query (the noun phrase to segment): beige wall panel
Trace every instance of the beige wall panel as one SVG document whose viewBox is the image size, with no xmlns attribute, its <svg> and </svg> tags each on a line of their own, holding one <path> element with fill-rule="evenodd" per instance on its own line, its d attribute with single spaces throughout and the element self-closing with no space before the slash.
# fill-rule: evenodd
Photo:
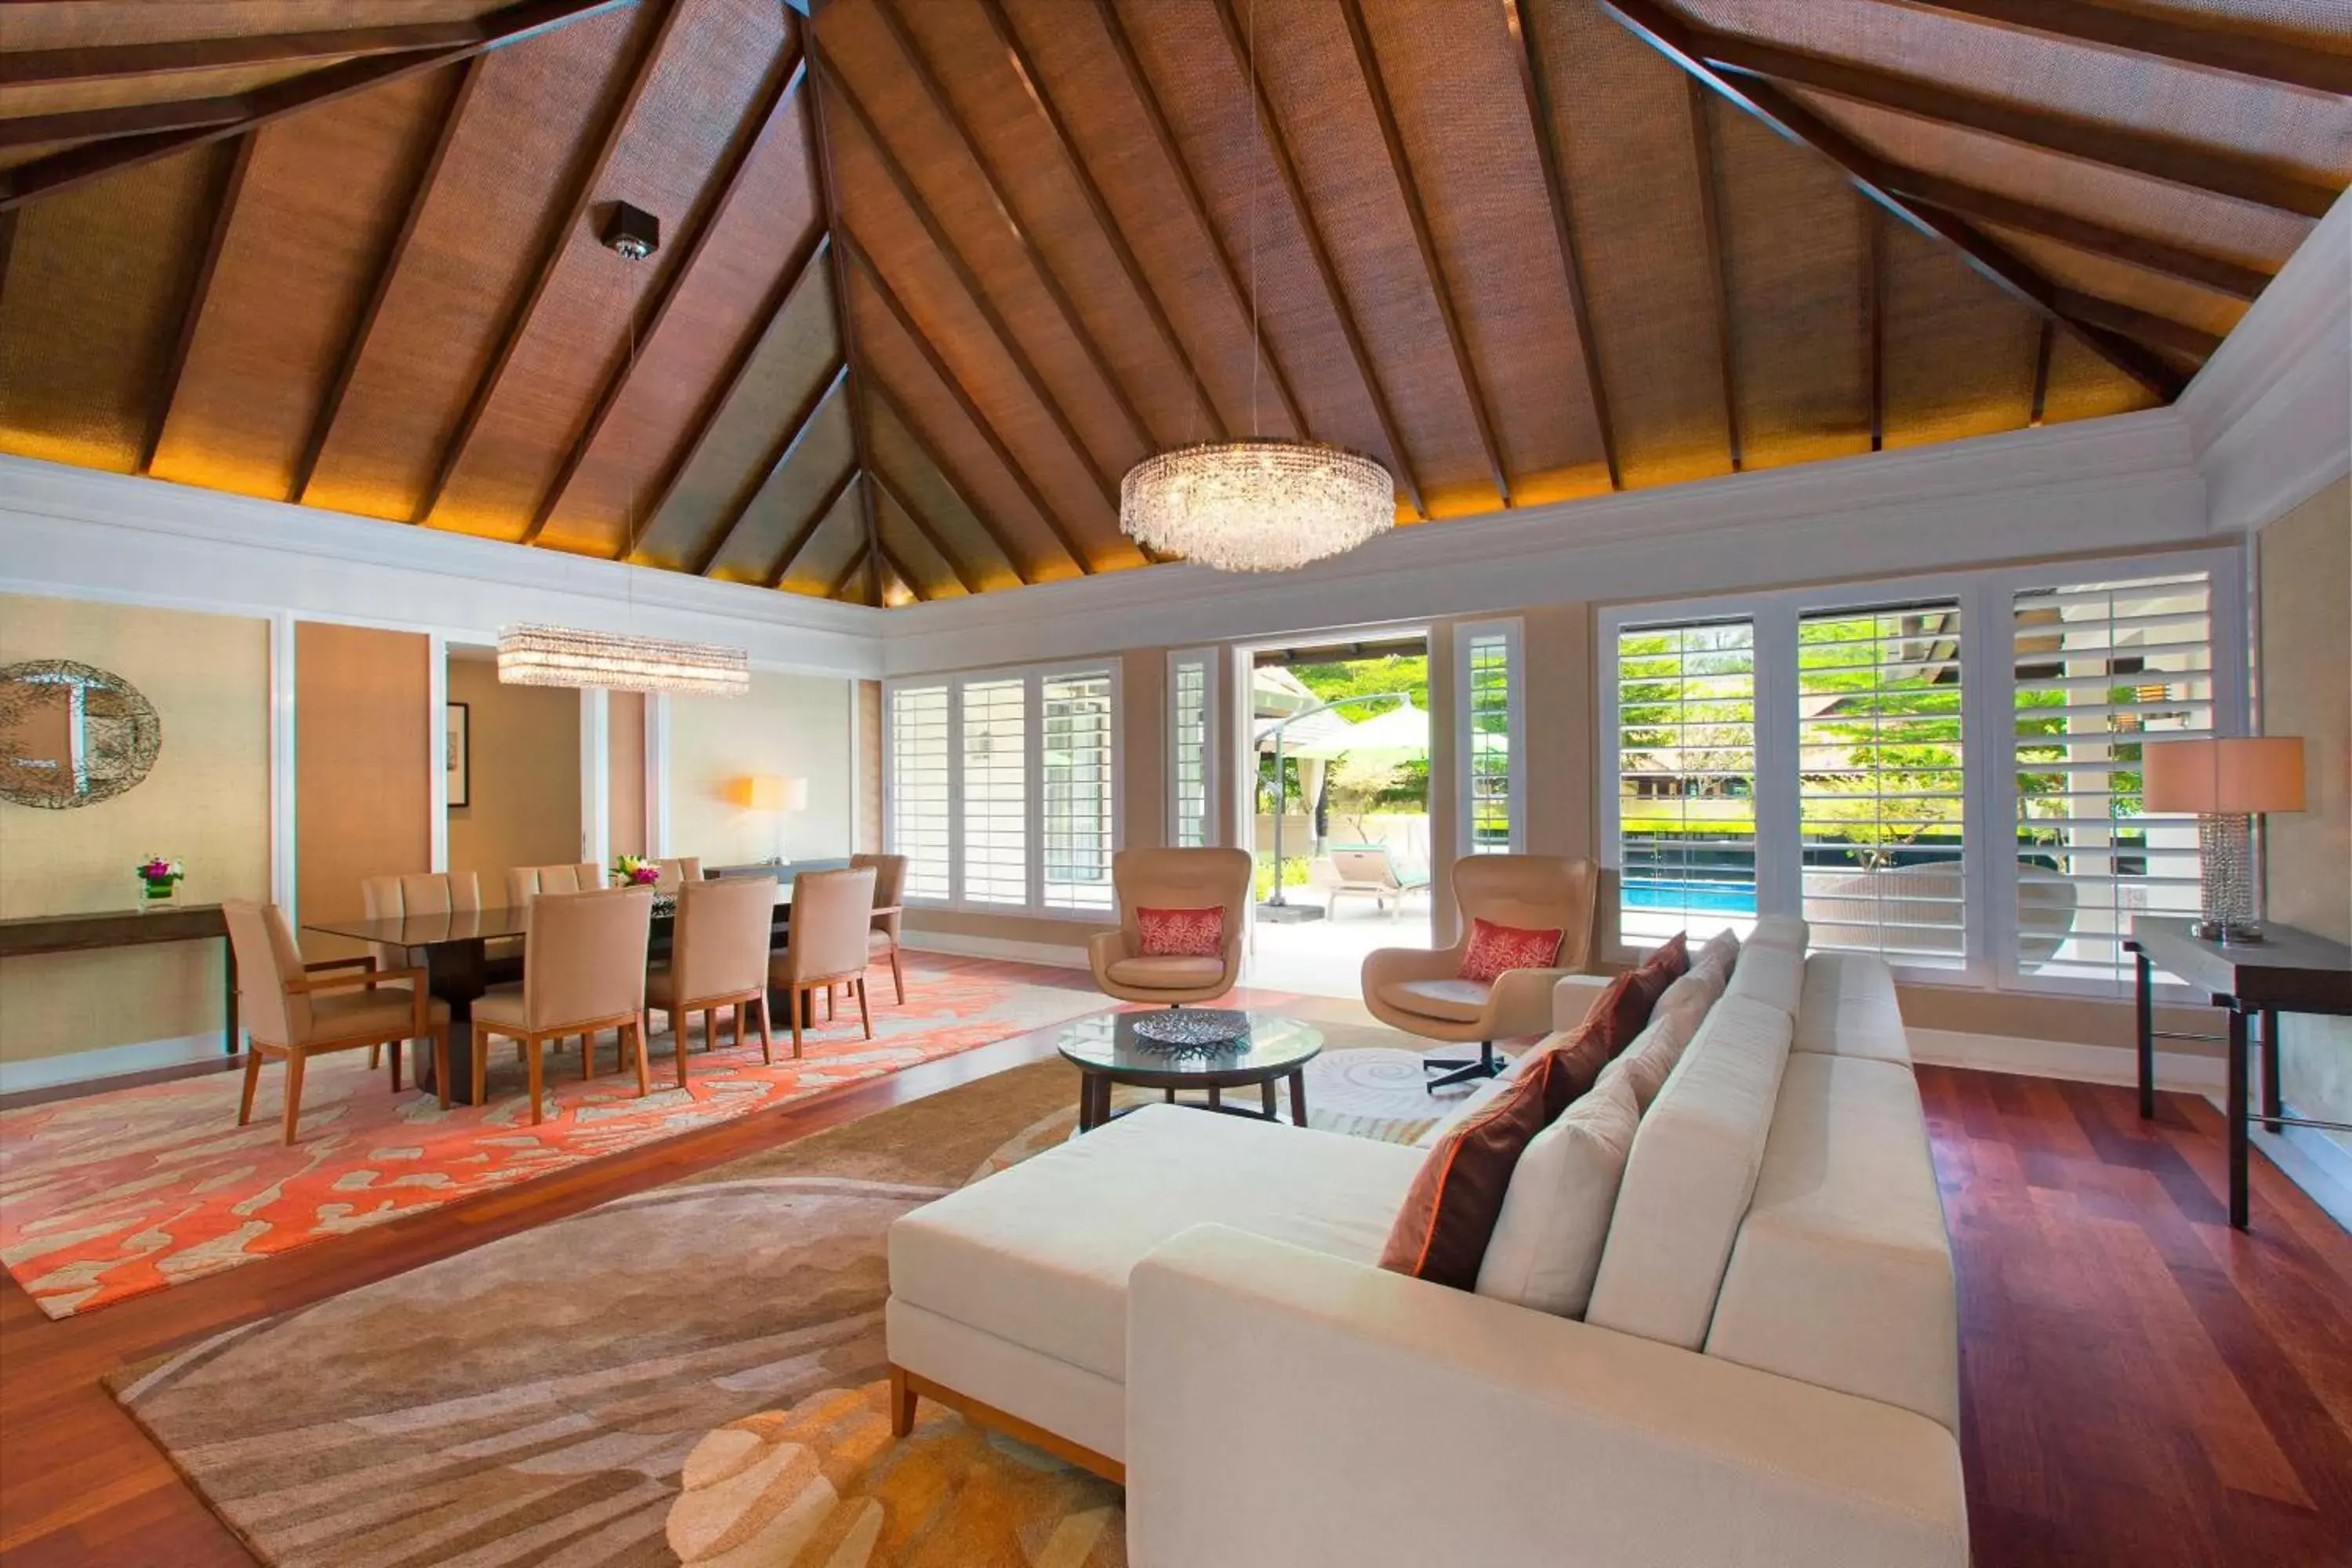
<svg viewBox="0 0 2352 1568">
<path fill-rule="evenodd" d="M 764 861 L 780 852 L 790 860 L 847 856 L 852 847 L 850 712 L 853 683 L 843 679 L 754 671 L 750 694 L 737 699 L 678 696 L 670 699 L 668 763 L 670 853 L 701 858 L 707 866 Z M 734 789 L 739 780 L 761 774 L 806 778 L 809 785 L 808 809 L 776 816 L 740 805 Z"/>
<path fill-rule="evenodd" d="M 884 847 L 883 685 L 876 680 L 858 681 L 856 696 L 856 707 L 857 770 L 856 851 L 878 853 Z"/>
<path fill-rule="evenodd" d="M 194 902 L 268 896 L 269 882 L 268 626 L 259 619 L 37 597 L 0 595 L 0 662 L 68 658 L 118 673 L 143 692 L 163 721 L 163 743 L 153 770 L 143 783 L 113 799 L 70 811 L 0 805 L 0 918 L 131 908 L 134 891 L 131 867 L 149 854 L 177 857 L 188 868 L 181 896 Z M 222 972 L 219 944 L 205 942 L 128 950 L 15 958 L 0 964 L 0 1059 L 12 1061 L 214 1033 L 221 1025 Z"/>
<path fill-rule="evenodd" d="M 608 847 L 611 856 L 643 855 L 646 849 L 646 698 L 643 693 L 614 691 L 608 694 L 607 742 Z"/>
<path fill-rule="evenodd" d="M 362 881 L 371 876 L 429 870 L 430 771 L 442 715 L 430 711 L 429 640 L 423 635 L 301 621 L 295 626 L 297 894 L 302 920 L 356 917 L 363 910 Z M 357 950 L 355 944 L 313 935 L 305 939 L 306 951 L 316 958 Z"/>
<path fill-rule="evenodd" d="M 2262 645 L 2259 659 L 2264 731 L 2305 738 L 2306 810 L 2267 817 L 2268 913 L 2273 920 L 2352 942 L 2352 478 L 2335 483 L 2265 529 L 2259 536 Z M 2303 1114 L 2352 1122 L 2352 1019 L 2293 1015 L 2283 1020 L 2282 1086 Z M 2350 1151 L 2352 1138 L 2331 1134 Z"/>
<path fill-rule="evenodd" d="M 504 902 L 505 873 L 509 868 L 574 862 L 580 854 L 580 696 L 572 689 L 500 685 L 493 661 L 453 658 L 447 670 L 447 700 L 469 704 L 471 772 L 468 806 L 448 808 L 448 868 L 454 872 L 474 871 L 488 904 Z"/>
</svg>

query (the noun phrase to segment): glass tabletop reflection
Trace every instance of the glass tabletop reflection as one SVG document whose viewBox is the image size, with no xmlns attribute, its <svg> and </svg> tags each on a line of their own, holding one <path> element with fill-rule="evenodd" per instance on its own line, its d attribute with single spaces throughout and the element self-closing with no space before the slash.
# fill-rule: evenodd
<svg viewBox="0 0 2352 1568">
<path fill-rule="evenodd" d="M 1325 1038 L 1309 1024 L 1267 1012 L 1244 1008 L 1245 1032 L 1235 1039 L 1215 1047 L 1172 1047 L 1137 1036 L 1136 1024 L 1159 1014 L 1129 1011 L 1082 1018 L 1066 1026 L 1056 1043 L 1062 1056 L 1083 1068 L 1132 1082 L 1179 1082 L 1248 1075 L 1274 1076 L 1295 1069 L 1321 1052 Z"/>
<path fill-rule="evenodd" d="M 468 910 L 408 914 L 397 917 L 305 920 L 302 930 L 394 948 L 420 949 L 523 936 L 529 926 L 529 907 L 501 907 Z M 675 918 L 676 895 L 656 896 L 653 919 L 659 923 Z M 793 900 L 790 883 L 778 883 L 774 903 L 782 910 L 788 910 Z"/>
</svg>

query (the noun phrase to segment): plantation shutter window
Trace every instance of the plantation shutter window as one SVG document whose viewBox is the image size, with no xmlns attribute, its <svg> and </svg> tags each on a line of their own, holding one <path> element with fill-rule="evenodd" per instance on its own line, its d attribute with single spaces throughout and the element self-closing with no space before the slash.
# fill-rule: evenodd
<svg viewBox="0 0 2352 1568">
<path fill-rule="evenodd" d="M 1961 606 L 1956 598 L 1885 608 L 1818 611 L 1801 616 L 1797 628 L 1796 747 L 1802 908 L 1815 949 L 1871 952 L 1908 965 L 1938 969 L 1965 969 L 1969 956 L 1963 834 L 1966 801 L 1962 742 Z"/>
<path fill-rule="evenodd" d="M 2126 983 L 2132 963 L 2120 945 L 2134 915 L 2195 915 L 2199 907 L 2198 830 L 2193 816 L 2149 815 L 2142 802 L 2142 747 L 2147 741 L 2206 737 L 2215 733 L 2214 587 L 2207 573 L 2021 587 L 2011 596 L 2016 946 L 2011 972 L 2026 980 Z"/>
<path fill-rule="evenodd" d="M 949 688 L 944 685 L 896 689 L 889 696 L 887 843 L 890 852 L 907 857 L 908 863 L 903 896 L 909 902 L 945 902 L 951 895 L 951 855 Z"/>
<path fill-rule="evenodd" d="M 1169 669 L 1169 797 L 1170 805 L 1169 844 L 1180 847 L 1202 847 L 1217 842 L 1213 821 L 1214 718 L 1215 707 L 1213 679 L 1216 663 L 1214 651 L 1206 649 L 1171 655 Z"/>
<path fill-rule="evenodd" d="M 1617 635 L 1614 743 L 1620 939 L 1630 947 L 1648 947 L 1682 931 L 1699 936 L 1730 926 L 1744 934 L 1753 927 L 1758 907 L 1756 642 L 1754 624 L 1741 619 L 1698 624 L 1627 626 Z"/>
<path fill-rule="evenodd" d="M 1044 901 L 1050 909 L 1108 910 L 1114 906 L 1109 869 L 1114 843 L 1113 818 L 1117 806 L 1114 786 L 1111 681 L 1107 675 L 1045 678 L 1043 683 Z"/>
<path fill-rule="evenodd" d="M 1462 847 L 1468 854 L 1509 853 L 1525 847 L 1521 810 L 1524 747 L 1520 723 L 1518 622 L 1462 626 L 1456 638 L 1458 731 L 1463 810 Z"/>
<path fill-rule="evenodd" d="M 968 902 L 1020 905 L 1027 903 L 1027 686 L 1017 679 L 969 682 L 961 688 L 961 898 Z"/>
</svg>

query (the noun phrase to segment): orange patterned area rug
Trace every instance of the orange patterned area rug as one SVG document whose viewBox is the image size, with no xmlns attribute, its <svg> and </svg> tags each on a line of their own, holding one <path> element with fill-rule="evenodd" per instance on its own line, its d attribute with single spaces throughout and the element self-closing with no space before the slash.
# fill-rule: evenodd
<svg viewBox="0 0 2352 1568">
<path fill-rule="evenodd" d="M 1072 972 L 1009 963 L 908 954 L 907 1005 L 895 1005 L 887 971 L 873 981 L 875 1040 L 861 1038 L 853 1005 L 810 1035 L 803 1059 L 791 1059 L 789 1032 L 779 1031 L 774 1066 L 763 1065 L 755 1033 L 743 1047 L 704 1050 L 698 1028 L 690 1038 L 688 1086 L 677 1088 L 670 1036 L 651 1037 L 652 1094 L 637 1098 L 634 1072 L 615 1073 L 613 1037 L 603 1037 L 598 1078 L 583 1081 L 577 1050 L 549 1051 L 546 1119 L 530 1124 L 520 1061 L 503 1041 L 493 1048 L 488 1104 L 442 1110 L 432 1095 L 391 1090 L 357 1051 L 315 1061 L 305 1084 L 299 1142 L 281 1143 L 282 1068 L 266 1068 L 251 1125 L 237 1127 L 238 1075 L 226 1073 L 129 1089 L 0 1113 L 0 1261 L 51 1318 L 68 1316 L 414 1213 L 1103 1009 L 1106 1000 Z"/>
</svg>

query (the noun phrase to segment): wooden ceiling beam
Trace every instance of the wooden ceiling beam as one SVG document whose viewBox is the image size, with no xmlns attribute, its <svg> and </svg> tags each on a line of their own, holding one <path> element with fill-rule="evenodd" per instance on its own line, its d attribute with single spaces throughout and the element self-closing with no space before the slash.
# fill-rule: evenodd
<svg viewBox="0 0 2352 1568">
<path fill-rule="evenodd" d="M 479 77 L 479 56 L 471 56 L 454 67 L 458 76 L 430 150 L 409 193 L 401 221 L 374 268 L 370 290 L 338 357 L 335 369 L 298 458 L 287 500 L 296 505 L 304 501 L 384 303 L 394 282 Z"/>
<path fill-rule="evenodd" d="M 1467 340 L 1395 114 L 1360 0 L 1341 0 L 1341 7 L 1360 72 L 1380 125 L 1391 173 L 1397 183 L 1414 235 L 1424 274 L 1438 310 L 1501 505 L 1507 510 L 1515 504 L 1508 470 L 1492 416 L 1489 402 Z"/>
<path fill-rule="evenodd" d="M 1005 50 L 1008 63 L 1032 105 L 1048 129 L 1060 157 L 1075 179 L 1105 240 L 1112 249 L 1133 292 L 1141 302 L 1167 352 L 1184 371 L 1198 407 L 1203 412 L 1216 438 L 1227 438 L 1230 433 L 1192 359 L 1143 271 L 1139 259 L 1086 163 L 1068 125 L 1000 0 L 981 0 L 982 13 Z"/>
<path fill-rule="evenodd" d="M 689 559 L 688 569 L 695 575 L 707 576 L 744 521 L 761 492 L 793 462 L 827 405 L 845 389 L 850 374 L 845 359 L 837 355 L 823 378 L 789 416 L 778 438 L 771 445 L 737 491 L 706 544 Z"/>
<path fill-rule="evenodd" d="M 871 471 L 872 447 L 866 371 L 858 349 L 849 289 L 848 263 L 838 247 L 828 247 L 835 320 L 843 358 L 850 371 L 851 419 L 855 461 L 860 473 Z M 841 234 L 843 226 L 836 163 L 822 96 L 824 84 L 813 81 L 810 95 L 814 163 L 812 169 L 829 235 Z M 871 484 L 860 488 L 860 500 L 868 556 L 879 543 L 878 517 Z M 807 47 L 814 48 L 814 0 L 802 25 Z M 878 574 L 873 584 L 877 605 L 879 602 Z"/>
<path fill-rule="evenodd" d="M 655 521 L 668 503 L 695 458 L 702 451 L 720 415 L 743 385 L 761 344 L 812 278 L 818 275 L 831 247 L 829 236 L 820 227 L 798 258 L 785 269 L 737 349 L 724 374 L 705 397 L 689 426 L 688 434 L 656 489 L 655 500 L 643 514 L 631 520 L 621 546 L 611 559 L 628 560 L 636 552 Z"/>
<path fill-rule="evenodd" d="M 2219 335 L 2169 317 L 2079 290 L 2061 289 L 2058 293 L 2060 306 L 2067 317 L 2116 331 L 2143 342 L 2188 354 L 2201 361 L 2217 350 L 2222 339 Z"/>
<path fill-rule="evenodd" d="M 1572 201 L 1555 133 L 1556 121 L 1539 47 L 1528 16 L 1522 13 L 1519 0 L 1501 0 L 1507 25 L 1519 47 L 1516 52 L 1521 85 L 1544 179 L 1548 206 L 1563 269 L 1568 298 L 1580 346 L 1584 378 L 1593 412 L 1612 490 L 1624 487 L 1606 385 L 1602 378 L 1580 251 L 1574 231 Z"/>
<path fill-rule="evenodd" d="M 1417 518 L 1429 516 L 1410 451 L 1379 381 L 1374 363 L 1343 289 L 1328 244 L 1307 198 L 1270 93 L 1262 76 L 1255 70 L 1254 47 L 1234 14 L 1231 0 L 1212 0 L 1234 65 L 1253 89 L 1256 119 L 1297 222 L 1307 242 L 1329 304 L 1337 318 L 1397 469 L 1395 476 Z"/>
<path fill-rule="evenodd" d="M 866 477 L 863 470 L 853 461 L 820 499 L 811 514 L 781 548 L 775 562 L 766 577 L 770 588 L 782 588 L 790 571 L 816 532 L 837 507 L 849 486 Z"/>
<path fill-rule="evenodd" d="M 949 544 L 944 535 L 877 467 L 870 477 L 881 495 L 898 508 L 930 547 L 942 558 L 965 591 L 975 595 L 984 591 L 982 580 Z"/>
<path fill-rule="evenodd" d="M 2168 182 L 2313 217 L 2323 216 L 2341 192 L 2341 187 L 2283 170 L 2269 161 L 2115 124 L 2082 119 L 1946 87 L 1937 82 L 1822 57 L 1768 42 L 1689 28 L 1706 64 L 1717 68 L 1766 78 L 1911 116 L 1968 129 L 2083 160 L 2149 175 Z"/>
<path fill-rule="evenodd" d="M 824 596 L 829 599 L 842 599 L 862 567 L 866 567 L 874 555 L 877 542 L 870 538 L 860 545 L 845 569 L 829 584 Z"/>
<path fill-rule="evenodd" d="M 874 0 L 874 6 L 913 69 L 914 78 L 927 100 L 950 129 L 967 158 L 977 170 L 997 216 L 1037 277 L 1070 333 L 1104 384 L 1135 439 L 1147 454 L 1158 450 L 1160 444 L 1032 232 L 1016 213 L 1005 176 L 948 93 L 945 84 L 933 69 L 894 0 Z"/>
<path fill-rule="evenodd" d="M 109 106 L 101 108 L 0 118 L 0 147 L 29 146 L 61 142 L 89 142 L 135 135 L 240 126 L 248 116 L 245 100 L 236 95 Z"/>
<path fill-rule="evenodd" d="M 816 55 L 827 85 L 856 120 L 902 202 L 909 208 L 1030 391 L 1076 458 L 1095 481 L 1106 504 L 1116 513 L 1118 487 L 1095 458 L 1004 318 L 991 300 L 979 279 L 880 133 L 880 130 L 820 47 Z M 880 277 L 868 258 L 868 276 Z M 919 341 L 928 342 L 919 331 L 914 333 Z"/>
<path fill-rule="evenodd" d="M 870 390 L 957 497 L 1023 586 L 1032 585 L 1039 580 L 1033 567 L 1024 563 L 1003 532 L 974 501 L 972 487 L 925 437 L 903 403 L 878 376 L 870 383 Z"/>
<path fill-rule="evenodd" d="M 488 41 L 482 21 L 460 19 L 357 28 L 117 45 L 70 47 L 0 53 L 0 87 L 56 86 L 168 75 L 182 72 L 299 63 L 457 47 Z"/>
<path fill-rule="evenodd" d="M 2186 381 L 2175 368 L 2140 345 L 2113 331 L 2067 317 L 2060 307 L 2055 285 L 2025 259 L 1958 217 L 1898 194 L 1891 166 L 1767 81 L 1720 72 L 1706 61 L 1707 37 L 1654 0 L 1601 0 L 1603 10 L 1677 65 L 1790 141 L 1831 158 L 1867 196 L 1918 231 L 1954 248 L 1971 268 L 2021 303 L 2053 318 L 2095 351 L 2167 403 L 2177 397 Z"/>
<path fill-rule="evenodd" d="M 2045 316 L 2039 323 L 2036 339 L 2029 421 L 2029 427 L 2039 427 L 2044 423 L 2052 363 L 2054 347 L 2054 322 Z"/>
<path fill-rule="evenodd" d="M 2271 279 L 2268 272 L 2151 237 L 2122 231 L 2077 216 L 1979 189 L 1939 175 L 1903 168 L 1890 174 L 1895 191 L 1964 217 L 2050 238 L 2072 247 L 2195 283 L 2248 300 L 2256 297 Z"/>
<path fill-rule="evenodd" d="M 0 209 L 260 126 L 285 116 L 422 71 L 436 68 L 636 0 L 526 0 L 479 18 L 480 37 L 469 42 L 441 48 L 351 59 L 236 96 L 243 112 L 233 121 L 175 131 L 158 131 L 73 146 L 0 173 Z"/>
<path fill-rule="evenodd" d="M 704 205 L 701 218 L 684 238 L 683 250 L 657 290 L 642 331 L 634 333 L 635 347 L 607 375 L 588 415 L 568 447 L 564 460 L 538 506 L 520 542 L 535 543 L 562 502 L 571 485 L 635 374 L 640 354 L 653 344 L 705 247 L 740 195 L 752 155 L 793 100 L 806 75 L 806 60 L 795 41 L 788 49 L 766 88 L 755 100 L 731 149 L 717 173 L 717 195 Z"/>
<path fill-rule="evenodd" d="M 1729 465 L 1734 474 L 1744 470 L 1744 452 L 1738 406 L 1737 361 L 1729 294 L 1728 265 L 1722 230 L 1716 154 L 1706 91 L 1695 79 L 1686 81 L 1686 101 L 1693 141 L 1704 253 L 1710 284 L 1710 301 L 1718 347 L 1719 376 L 1725 414 Z"/>
<path fill-rule="evenodd" d="M 543 234 L 538 257 L 520 301 L 508 315 L 497 346 L 469 394 L 459 420 L 442 451 L 434 478 L 410 517 L 411 523 L 425 524 L 444 496 L 501 384 L 502 380 L 596 195 L 597 191 L 687 5 L 680 0 L 667 0 L 661 20 L 632 66 L 625 88 L 597 136 L 593 153 L 578 174 L 562 218 Z M 615 265 L 637 265 L 616 258 Z"/>
<path fill-rule="evenodd" d="M 845 252 L 865 274 L 885 307 L 1022 493 L 1051 531 L 1067 557 L 1085 574 L 1093 574 L 1097 569 L 1078 544 L 1074 531 L 1048 501 L 969 391 L 919 327 L 866 249 L 845 230 L 841 239 Z M 1000 548 L 1026 584 L 1035 579 L 1006 545 L 1001 531 L 992 529 Z M 956 485 L 976 517 L 985 517 L 970 500 L 972 493 L 966 485 Z M 894 399 L 890 399 L 903 426 L 913 435 L 915 427 Z"/>
<path fill-rule="evenodd" d="M 1095 0 L 1096 7 L 1130 88 L 1146 116 L 1163 157 L 1172 170 L 1186 204 L 1214 257 L 1235 309 L 1255 327 L 1255 312 L 1237 260 L 1223 241 L 1210 213 L 1204 195 L 1175 136 L 1172 125 L 1111 0 Z M 1312 433 L 1274 345 L 1260 341 L 1256 352 L 1294 432 L 1305 438 Z M 1251 434 L 1256 433 L 1254 407 Z"/>
<path fill-rule="evenodd" d="M 2352 96 L 2352 55 L 2328 47 L 2324 42 L 2256 32 L 2218 18 L 2210 23 L 2188 16 L 2161 16 L 2062 0 L 1914 0 L 1915 4 L 2069 40 L 2169 59 L 2179 63 L 2338 95 Z"/>
<path fill-rule="evenodd" d="M 1883 220 L 1876 205 L 1866 195 L 1856 193 L 1864 240 L 1864 277 L 1870 450 L 1875 453 L 1884 449 L 1885 428 L 1885 388 L 1886 344 L 1885 295 Z M 2043 330 L 2048 331 L 2049 318 L 2042 318 Z"/>
<path fill-rule="evenodd" d="M 135 472 L 148 475 L 160 447 L 235 215 L 257 137 L 248 134 L 236 137 L 226 152 L 217 180 L 213 218 L 184 299 L 174 338 L 152 399 Z"/>
<path fill-rule="evenodd" d="M 887 607 L 879 570 L 885 566 L 908 590 L 917 602 L 928 602 L 932 596 L 919 580 L 877 535 L 871 556 L 876 568 L 872 587 L 877 607 Z"/>
</svg>

